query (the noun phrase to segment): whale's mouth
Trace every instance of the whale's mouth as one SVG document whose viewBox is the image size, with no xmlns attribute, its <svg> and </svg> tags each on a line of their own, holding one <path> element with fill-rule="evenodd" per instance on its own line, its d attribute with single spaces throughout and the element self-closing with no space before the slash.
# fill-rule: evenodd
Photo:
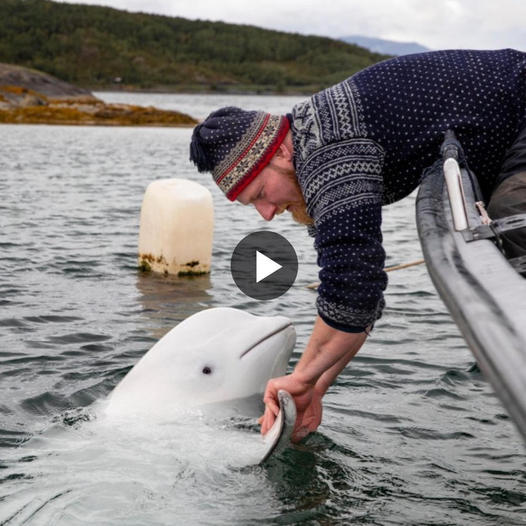
<svg viewBox="0 0 526 526">
<path fill-rule="evenodd" d="M 268 339 L 283 331 L 292 326 L 290 322 L 278 328 L 272 332 L 265 335 L 256 341 L 247 349 L 242 352 L 239 358 L 241 359 L 262 343 Z"/>
</svg>

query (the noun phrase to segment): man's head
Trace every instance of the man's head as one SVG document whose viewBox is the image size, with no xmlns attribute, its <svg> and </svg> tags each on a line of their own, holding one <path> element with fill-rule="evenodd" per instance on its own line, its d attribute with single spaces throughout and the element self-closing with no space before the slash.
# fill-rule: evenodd
<svg viewBox="0 0 526 526">
<path fill-rule="evenodd" d="M 291 213 L 294 220 L 301 224 L 312 225 L 313 221 L 306 211 L 306 204 L 296 176 L 293 160 L 293 150 L 291 132 L 289 131 L 283 142 L 267 165 L 261 172 L 239 195 L 237 200 L 245 205 L 253 205 L 261 216 L 269 222 L 275 216 L 287 211 Z"/>
<path fill-rule="evenodd" d="M 278 116 L 256 111 L 247 111 L 233 107 L 226 107 L 210 114 L 205 121 L 194 129 L 190 149 L 190 158 L 201 172 L 211 171 L 216 183 L 231 201 L 237 200 L 246 205 L 253 204 L 264 219 L 271 220 L 275 215 L 287 210 L 291 212 L 295 220 L 304 224 L 313 224 L 307 213 L 304 199 L 295 174 L 291 133 L 288 119 L 284 116 Z"/>
</svg>

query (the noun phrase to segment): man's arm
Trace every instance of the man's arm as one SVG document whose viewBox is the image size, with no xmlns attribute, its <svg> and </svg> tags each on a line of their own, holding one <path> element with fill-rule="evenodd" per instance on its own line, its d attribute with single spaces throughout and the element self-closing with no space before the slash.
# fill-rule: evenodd
<svg viewBox="0 0 526 526">
<path fill-rule="evenodd" d="M 277 394 L 280 389 L 288 391 L 294 398 L 298 415 L 294 434 L 297 439 L 316 429 L 321 419 L 321 399 L 340 372 L 358 351 L 367 337 L 367 333 L 348 333 L 337 330 L 329 326 L 318 316 L 306 348 L 292 374 L 269 380 L 264 394 L 265 412 L 261 420 L 261 431 L 264 435 L 271 427 L 279 411 Z"/>
</svg>

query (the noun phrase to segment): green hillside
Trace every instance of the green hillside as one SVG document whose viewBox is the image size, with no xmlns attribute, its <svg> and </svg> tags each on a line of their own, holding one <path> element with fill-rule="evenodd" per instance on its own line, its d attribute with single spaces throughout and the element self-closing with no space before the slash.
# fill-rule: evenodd
<svg viewBox="0 0 526 526">
<path fill-rule="evenodd" d="M 0 61 L 34 68 L 87 88 L 102 88 L 111 86 L 118 77 L 127 88 L 186 91 L 190 90 L 308 92 L 328 86 L 385 57 L 355 46 L 331 39 L 266 30 L 255 27 L 126 12 L 104 7 L 56 3 L 45 0 L 0 0 Z"/>
</svg>

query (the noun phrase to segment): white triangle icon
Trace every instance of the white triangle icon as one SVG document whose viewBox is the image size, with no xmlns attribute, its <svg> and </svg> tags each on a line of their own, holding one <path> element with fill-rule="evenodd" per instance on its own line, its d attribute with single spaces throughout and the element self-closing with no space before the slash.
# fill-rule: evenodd
<svg viewBox="0 0 526 526">
<path fill-rule="evenodd" d="M 282 266 L 260 252 L 256 250 L 256 283 L 258 283 L 278 270 L 282 268 Z"/>
</svg>

